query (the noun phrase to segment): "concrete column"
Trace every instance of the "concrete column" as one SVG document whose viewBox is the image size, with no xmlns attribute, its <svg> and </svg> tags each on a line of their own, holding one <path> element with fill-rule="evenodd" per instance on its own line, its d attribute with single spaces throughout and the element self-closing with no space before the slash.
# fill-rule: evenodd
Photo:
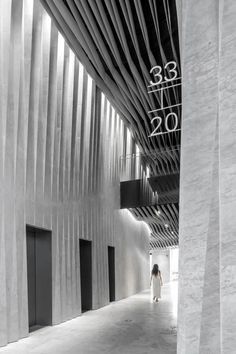
<svg viewBox="0 0 236 354">
<path fill-rule="evenodd" d="M 180 200 L 180 244 L 178 350 L 178 354 L 217 353 L 231 354 L 235 353 L 236 343 L 236 266 L 236 220 L 235 216 L 236 204 L 236 121 L 235 113 L 236 103 L 236 33 L 235 29 L 236 13 L 236 2 L 232 0 L 183 0 L 178 2 L 179 18 L 181 25 L 181 51 L 183 86 L 183 102 L 181 156 Z"/>
</svg>

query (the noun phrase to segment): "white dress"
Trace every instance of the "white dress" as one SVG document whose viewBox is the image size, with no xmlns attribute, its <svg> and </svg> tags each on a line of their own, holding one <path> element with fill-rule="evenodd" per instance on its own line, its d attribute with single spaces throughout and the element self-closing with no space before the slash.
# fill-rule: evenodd
<svg viewBox="0 0 236 354">
<path fill-rule="evenodd" d="M 153 297 L 160 298 L 161 298 L 161 279 L 160 274 L 159 272 L 157 276 L 153 275 L 152 276 L 152 291 Z"/>
</svg>

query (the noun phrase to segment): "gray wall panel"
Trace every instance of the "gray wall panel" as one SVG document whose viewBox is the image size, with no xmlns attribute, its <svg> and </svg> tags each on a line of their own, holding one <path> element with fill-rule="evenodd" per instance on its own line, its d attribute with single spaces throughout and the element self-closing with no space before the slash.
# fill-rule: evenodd
<svg viewBox="0 0 236 354">
<path fill-rule="evenodd" d="M 182 89 L 182 127 L 181 150 L 180 199 L 179 287 L 178 354 L 220 353 L 230 354 L 235 352 L 236 344 L 236 285 L 236 242 L 235 238 L 236 228 L 235 218 L 236 200 L 236 174 L 235 143 L 236 121 L 235 117 L 236 95 L 236 53 L 235 49 L 236 35 L 235 29 L 236 5 L 235 1 L 210 0 L 206 1 L 182 0 L 179 7 L 182 26 L 182 75 L 184 79 Z"/>
<path fill-rule="evenodd" d="M 148 258 L 148 231 L 144 224 L 134 220 L 127 210 L 119 211 L 119 184 L 121 174 L 119 170 L 119 158 L 132 144 L 131 138 L 117 113 L 86 72 L 57 30 L 38 0 L 2 0 L 0 4 L 0 75 L 1 79 L 0 88 L 0 282 L 0 346 L 28 335 L 27 271 L 26 254 L 26 224 L 52 231 L 52 322 L 56 324 L 77 316 L 81 313 L 80 296 L 79 237 L 92 241 L 93 263 L 93 309 L 109 304 L 107 246 L 114 246 L 116 250 L 116 298 L 121 299 L 147 287 L 149 275 Z M 128 178 L 135 172 L 130 168 Z"/>
</svg>

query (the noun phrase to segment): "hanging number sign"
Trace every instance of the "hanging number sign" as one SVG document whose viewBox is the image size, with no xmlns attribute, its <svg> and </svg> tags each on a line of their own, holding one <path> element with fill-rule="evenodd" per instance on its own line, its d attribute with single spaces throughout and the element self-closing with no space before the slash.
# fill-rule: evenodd
<svg viewBox="0 0 236 354">
<path fill-rule="evenodd" d="M 150 80 L 150 84 L 148 87 L 148 93 L 150 94 L 156 92 L 160 92 L 160 102 L 161 100 L 160 108 L 149 111 L 148 114 L 152 114 L 157 112 L 162 111 L 176 107 L 181 106 L 181 103 L 177 103 L 173 105 L 167 106 L 164 107 L 163 100 L 163 91 L 181 85 L 179 81 L 182 77 L 178 77 L 177 65 L 175 61 L 169 61 L 164 67 L 164 74 L 162 68 L 162 67 L 158 65 L 151 68 L 150 73 L 154 76 L 154 81 Z M 177 129 L 179 125 L 179 119 L 177 114 L 173 112 L 169 112 L 164 118 L 158 115 L 151 119 L 151 124 L 155 127 L 149 137 L 153 137 L 159 135 L 166 134 L 177 131 L 182 129 Z M 164 132 L 159 130 L 163 124 L 165 128 Z M 175 81 L 175 83 L 172 82 Z"/>
</svg>

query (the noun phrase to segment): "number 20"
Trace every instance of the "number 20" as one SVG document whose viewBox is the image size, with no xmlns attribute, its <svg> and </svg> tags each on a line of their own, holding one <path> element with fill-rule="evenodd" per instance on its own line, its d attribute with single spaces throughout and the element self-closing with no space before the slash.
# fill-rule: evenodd
<svg viewBox="0 0 236 354">
<path fill-rule="evenodd" d="M 178 125 L 178 117 L 176 113 L 172 112 L 170 112 L 165 118 L 165 127 L 167 131 L 167 132 L 171 132 L 175 131 Z M 158 117 L 154 117 L 151 121 L 151 125 L 152 124 L 156 121 L 158 121 L 157 125 L 154 130 L 149 136 L 150 137 L 151 137 L 163 134 L 163 132 L 157 132 L 162 123 L 162 117 L 156 116 Z M 172 115 L 173 116 L 175 121 L 174 127 L 171 130 L 168 125 L 169 119 Z"/>
</svg>

